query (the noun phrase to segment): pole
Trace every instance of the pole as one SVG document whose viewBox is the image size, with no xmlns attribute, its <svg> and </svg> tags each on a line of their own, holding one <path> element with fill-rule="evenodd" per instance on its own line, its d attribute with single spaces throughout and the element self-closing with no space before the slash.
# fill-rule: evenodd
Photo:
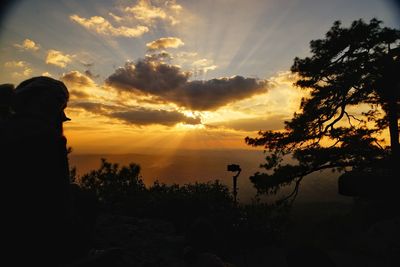
<svg viewBox="0 0 400 267">
<path fill-rule="evenodd" d="M 238 191 L 237 184 L 237 179 L 241 172 L 241 169 L 239 165 L 235 164 L 231 164 L 227 166 L 227 170 L 233 172 L 237 172 L 236 175 L 233 176 L 233 190 L 234 206 L 237 207 L 237 195 Z"/>
<path fill-rule="evenodd" d="M 237 179 L 239 175 L 240 171 L 237 175 L 233 176 L 233 193 L 234 201 L 234 205 L 237 206 L 237 190 L 238 192 L 237 185 Z"/>
</svg>

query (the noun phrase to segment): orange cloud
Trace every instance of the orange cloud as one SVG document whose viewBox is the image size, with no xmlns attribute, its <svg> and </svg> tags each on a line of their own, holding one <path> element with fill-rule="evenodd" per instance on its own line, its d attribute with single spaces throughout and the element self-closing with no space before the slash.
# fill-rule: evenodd
<svg viewBox="0 0 400 267">
<path fill-rule="evenodd" d="M 9 61 L 4 63 L 4 66 L 10 69 L 15 71 L 12 73 L 12 77 L 17 78 L 24 78 L 30 76 L 32 73 L 33 72 L 28 63 L 24 61 Z"/>
<path fill-rule="evenodd" d="M 151 42 L 150 42 L 146 44 L 146 47 L 151 50 L 159 50 L 169 48 L 177 48 L 184 45 L 184 43 L 181 39 L 174 37 L 164 37 Z"/>
<path fill-rule="evenodd" d="M 19 48 L 21 50 L 26 50 L 35 51 L 39 50 L 39 45 L 32 40 L 28 39 L 26 39 L 21 43 L 23 44 L 14 44 L 14 47 Z"/>
<path fill-rule="evenodd" d="M 183 10 L 181 9 L 183 9 L 181 5 L 177 4 L 176 1 L 167 1 L 166 4 L 170 9 L 178 13 L 179 12 Z"/>
<path fill-rule="evenodd" d="M 123 17 L 121 17 L 112 13 L 113 12 L 109 12 L 108 15 L 113 18 L 116 22 L 120 22 L 124 20 Z"/>
<path fill-rule="evenodd" d="M 82 109 L 91 113 L 107 117 L 112 119 L 116 119 L 125 123 L 138 126 L 144 126 L 157 124 L 167 126 L 173 126 L 180 123 L 191 125 L 201 124 L 201 121 L 199 117 L 190 117 L 176 110 L 169 110 L 151 109 L 140 107 L 131 107 L 116 105 L 110 105 L 94 102 L 72 102 L 69 106 L 76 109 Z"/>
<path fill-rule="evenodd" d="M 64 73 L 60 78 L 66 85 L 70 92 L 71 97 L 73 97 L 73 99 L 84 99 L 90 98 L 91 95 L 90 92 L 97 88 L 97 84 L 89 77 L 87 75 L 83 74 L 78 71 L 71 71 L 67 73 Z"/>
<path fill-rule="evenodd" d="M 138 37 L 149 31 L 148 27 L 140 25 L 135 27 L 128 27 L 122 26 L 118 27 L 114 27 L 109 21 L 102 17 L 98 16 L 94 16 L 88 19 L 79 16 L 75 14 L 70 16 L 70 19 L 75 22 L 89 30 L 94 31 L 99 34 L 115 36 L 132 37 Z"/>
<path fill-rule="evenodd" d="M 71 62 L 73 57 L 72 55 L 64 54 L 63 52 L 56 50 L 48 50 L 46 61 L 47 64 L 51 64 L 59 67 L 64 68 L 68 65 L 67 64 Z"/>
<path fill-rule="evenodd" d="M 132 15 L 136 20 L 141 21 L 147 25 L 152 25 L 156 20 L 160 20 L 169 21 L 172 26 L 180 22 L 176 19 L 175 14 L 180 12 L 182 10 L 182 6 L 178 5 L 175 1 L 166 1 L 163 7 L 154 6 L 150 1 L 146 0 L 139 0 L 137 4 L 133 6 L 124 8 L 124 11 L 128 14 Z M 171 10 L 174 14 L 171 14 Z"/>
<path fill-rule="evenodd" d="M 41 75 L 43 76 L 52 77 L 51 73 L 47 72 L 43 72 Z"/>
<path fill-rule="evenodd" d="M 9 68 L 13 68 L 17 67 L 19 68 L 23 68 L 28 66 L 28 63 L 24 61 L 7 61 L 9 62 L 5 62 L 4 66 Z"/>
<path fill-rule="evenodd" d="M 288 119 L 288 117 L 283 115 L 273 115 L 267 116 L 267 115 L 260 117 L 254 117 L 239 119 L 229 120 L 217 122 L 213 122 L 206 125 L 210 126 L 223 127 L 241 131 L 252 131 L 267 130 L 265 129 L 272 130 L 282 130 L 284 127 L 284 121 Z"/>
<path fill-rule="evenodd" d="M 124 10 L 127 12 L 131 13 L 136 19 L 149 23 L 155 19 L 165 19 L 167 16 L 166 12 L 160 8 L 153 6 L 152 6 L 150 2 L 145 0 L 140 0 L 137 4 L 131 7 L 126 7 Z"/>
<path fill-rule="evenodd" d="M 209 71 L 214 70 L 218 67 L 216 65 L 212 64 L 209 60 L 205 59 L 200 59 L 193 62 L 192 65 L 195 69 L 196 74 L 204 74 L 208 72 Z"/>
<path fill-rule="evenodd" d="M 95 87 L 96 85 L 94 81 L 89 77 L 88 76 L 83 74 L 78 71 L 71 71 L 67 73 L 62 74 L 61 80 L 71 87 Z"/>
</svg>

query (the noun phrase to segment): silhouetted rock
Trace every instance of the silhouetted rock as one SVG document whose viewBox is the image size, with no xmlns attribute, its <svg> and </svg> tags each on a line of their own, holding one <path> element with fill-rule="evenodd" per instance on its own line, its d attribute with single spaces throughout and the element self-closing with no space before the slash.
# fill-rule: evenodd
<svg viewBox="0 0 400 267">
<path fill-rule="evenodd" d="M 302 246 L 304 247 L 297 247 L 287 250 L 286 261 L 289 267 L 300 266 L 317 267 L 321 266 L 328 267 L 332 267 L 336 266 L 335 262 L 333 261 L 327 253 L 320 249 L 313 247 L 308 247 Z"/>
<path fill-rule="evenodd" d="M 87 224 L 83 223 L 86 219 L 82 216 L 78 219 L 78 213 L 74 213 L 74 205 L 70 191 L 67 141 L 63 134 L 63 122 L 69 120 L 64 112 L 69 96 L 66 86 L 60 81 L 47 77 L 34 77 L 19 84 L 12 93 L 8 92 L 7 96 L 12 98 L 10 105 L 10 114 L 0 121 L 0 167 L 2 180 L 1 195 L 2 226 L 0 235 L 5 245 L 5 256 L 10 257 L 16 266 L 22 266 L 27 262 L 33 266 L 55 266 L 62 263 L 67 263 L 85 255 L 90 248 L 89 225 L 93 225 L 93 220 Z M 85 204 L 77 198 L 77 206 Z"/>
<path fill-rule="evenodd" d="M 121 260 L 130 266 L 182 266 L 183 262 L 183 256 L 184 240 L 183 236 L 176 235 L 175 230 L 172 224 L 161 220 L 145 219 L 123 216 L 102 214 L 99 218 L 96 230 L 96 247 L 101 248 L 117 247 L 121 249 Z"/>
<path fill-rule="evenodd" d="M 376 255 L 385 259 L 386 261 L 391 263 L 391 266 L 399 266 L 400 262 L 400 218 L 394 218 L 396 219 L 385 220 L 374 223 L 368 230 L 366 234 L 366 238 L 367 246 L 370 252 Z"/>
</svg>

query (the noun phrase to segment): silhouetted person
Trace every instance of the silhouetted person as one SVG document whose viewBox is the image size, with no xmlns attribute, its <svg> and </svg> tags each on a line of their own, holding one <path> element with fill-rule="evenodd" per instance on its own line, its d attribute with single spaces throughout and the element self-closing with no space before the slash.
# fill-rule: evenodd
<svg viewBox="0 0 400 267">
<path fill-rule="evenodd" d="M 9 260 L 6 266 L 22 266 L 27 263 L 31 266 L 57 266 L 61 263 L 70 261 L 81 253 L 75 249 L 76 243 L 76 237 L 73 228 L 73 211 L 70 190 L 68 161 L 67 156 L 66 139 L 63 135 L 63 122 L 69 120 L 64 113 L 69 97 L 68 91 L 65 85 L 61 82 L 48 77 L 34 77 L 19 84 L 14 90 L 11 103 L 12 111 L 11 116 L 0 121 L 0 168 L 1 184 L 1 216 L 2 220 L 1 235 L 4 251 Z"/>
</svg>

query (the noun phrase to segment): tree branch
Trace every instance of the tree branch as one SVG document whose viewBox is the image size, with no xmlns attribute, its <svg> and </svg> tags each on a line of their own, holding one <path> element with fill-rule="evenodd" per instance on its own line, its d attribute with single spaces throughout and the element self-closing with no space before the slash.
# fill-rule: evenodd
<svg viewBox="0 0 400 267">
<path fill-rule="evenodd" d="M 345 101 L 343 101 L 341 106 L 339 107 L 341 107 L 341 111 L 338 117 L 339 118 L 334 119 L 332 122 L 327 125 L 322 133 L 322 135 L 325 135 L 329 128 L 331 128 L 332 129 L 334 125 L 335 124 L 342 119 L 346 111 L 345 110 Z"/>
<path fill-rule="evenodd" d="M 296 182 L 294 190 L 287 196 L 282 199 L 277 201 L 277 203 L 282 203 L 289 199 L 293 196 L 292 202 L 292 204 L 296 197 L 297 197 L 300 185 L 301 182 L 304 177 L 305 176 L 301 177 L 296 181 Z"/>
</svg>

